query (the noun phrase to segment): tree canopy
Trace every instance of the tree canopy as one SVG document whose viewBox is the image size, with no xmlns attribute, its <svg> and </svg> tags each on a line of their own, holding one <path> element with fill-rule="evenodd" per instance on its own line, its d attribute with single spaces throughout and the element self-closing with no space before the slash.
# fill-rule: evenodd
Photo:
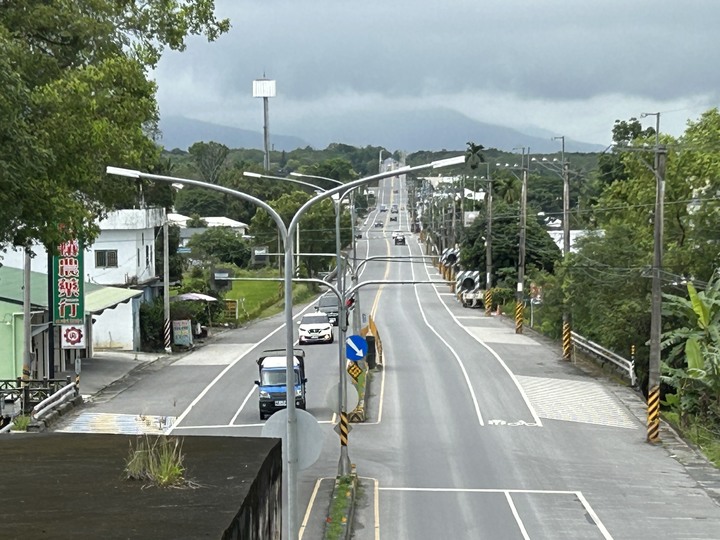
<svg viewBox="0 0 720 540">
<path fill-rule="evenodd" d="M 0 167 L 3 188 L 0 192 L 0 204 L 4 210 L 0 219 L 0 242 L 26 246 L 36 240 L 53 249 L 63 240 L 77 235 L 90 242 L 97 234 L 96 218 L 125 201 L 138 188 L 130 182 L 105 180 L 104 169 L 110 163 L 149 170 L 158 161 L 159 151 L 153 140 L 158 118 L 155 83 L 148 79 L 148 70 L 155 66 L 164 48 L 183 50 L 187 35 L 204 33 L 211 41 L 230 28 L 228 20 L 215 20 L 213 0 L 146 0 L 142 1 L 86 0 L 52 3 L 40 0 L 27 0 L 23 2 L 3 2 L 0 6 L 0 83 L 3 89 L 3 99 L 0 105 Z"/>
</svg>

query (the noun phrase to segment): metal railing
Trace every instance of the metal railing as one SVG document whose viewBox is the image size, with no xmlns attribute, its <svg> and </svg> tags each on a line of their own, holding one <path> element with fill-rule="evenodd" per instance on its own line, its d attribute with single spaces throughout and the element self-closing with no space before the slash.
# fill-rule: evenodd
<svg viewBox="0 0 720 540">
<path fill-rule="evenodd" d="M 631 385 L 635 386 L 637 382 L 635 371 L 635 364 L 634 360 L 629 360 L 593 342 L 574 332 L 571 332 L 573 342 L 573 346 L 598 358 L 603 362 L 607 361 L 613 364 L 626 374 L 630 380 Z"/>
<path fill-rule="evenodd" d="M 47 414 L 51 412 L 57 407 L 69 400 L 78 396 L 79 392 L 79 386 L 74 382 L 65 386 L 60 390 L 54 393 L 33 407 L 31 412 L 31 416 L 33 419 L 40 420 Z"/>
</svg>

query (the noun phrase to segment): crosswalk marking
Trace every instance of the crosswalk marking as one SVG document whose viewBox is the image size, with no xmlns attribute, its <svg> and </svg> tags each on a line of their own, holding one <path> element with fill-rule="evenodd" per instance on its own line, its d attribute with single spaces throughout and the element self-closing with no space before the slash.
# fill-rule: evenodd
<svg viewBox="0 0 720 540">
<path fill-rule="evenodd" d="M 175 417 L 167 416 L 158 416 L 123 414 L 83 412 L 68 425 L 56 431 L 72 433 L 100 433 L 133 435 L 156 434 L 163 434 L 175 421 Z"/>
<path fill-rule="evenodd" d="M 601 384 L 594 382 L 521 376 L 516 376 L 536 411 L 541 418 L 585 423 L 632 429 L 638 429 L 640 425 L 604 388 Z"/>
</svg>

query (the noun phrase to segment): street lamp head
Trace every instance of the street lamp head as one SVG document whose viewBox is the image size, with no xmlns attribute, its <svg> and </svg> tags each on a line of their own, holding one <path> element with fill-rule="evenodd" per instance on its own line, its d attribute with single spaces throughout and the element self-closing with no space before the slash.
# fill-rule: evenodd
<svg viewBox="0 0 720 540">
<path fill-rule="evenodd" d="M 248 171 L 244 171 L 243 174 L 245 176 L 255 178 L 262 178 L 262 175 L 258 173 Z"/>
<path fill-rule="evenodd" d="M 110 166 L 106 166 L 106 174 L 114 175 L 132 178 L 139 179 L 141 175 L 140 171 L 132 170 L 118 167 Z"/>
<path fill-rule="evenodd" d="M 439 168 L 444 167 L 461 164 L 465 163 L 466 158 L 464 154 L 459 156 L 457 156 L 450 158 L 444 159 L 432 162 L 432 168 Z"/>
</svg>

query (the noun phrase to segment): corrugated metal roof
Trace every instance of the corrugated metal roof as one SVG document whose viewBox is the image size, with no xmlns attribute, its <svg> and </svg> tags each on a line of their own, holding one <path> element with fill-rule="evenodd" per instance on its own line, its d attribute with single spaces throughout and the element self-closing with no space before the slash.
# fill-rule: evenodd
<svg viewBox="0 0 720 540">
<path fill-rule="evenodd" d="M 92 283 L 85 282 L 85 312 L 96 314 L 142 294 L 142 291 L 115 287 L 104 286 Z M 23 300 L 23 269 L 0 267 L 0 299 L 22 304 Z M 30 292 L 32 305 L 46 309 L 48 308 L 48 296 L 47 273 L 31 272 Z"/>
</svg>

